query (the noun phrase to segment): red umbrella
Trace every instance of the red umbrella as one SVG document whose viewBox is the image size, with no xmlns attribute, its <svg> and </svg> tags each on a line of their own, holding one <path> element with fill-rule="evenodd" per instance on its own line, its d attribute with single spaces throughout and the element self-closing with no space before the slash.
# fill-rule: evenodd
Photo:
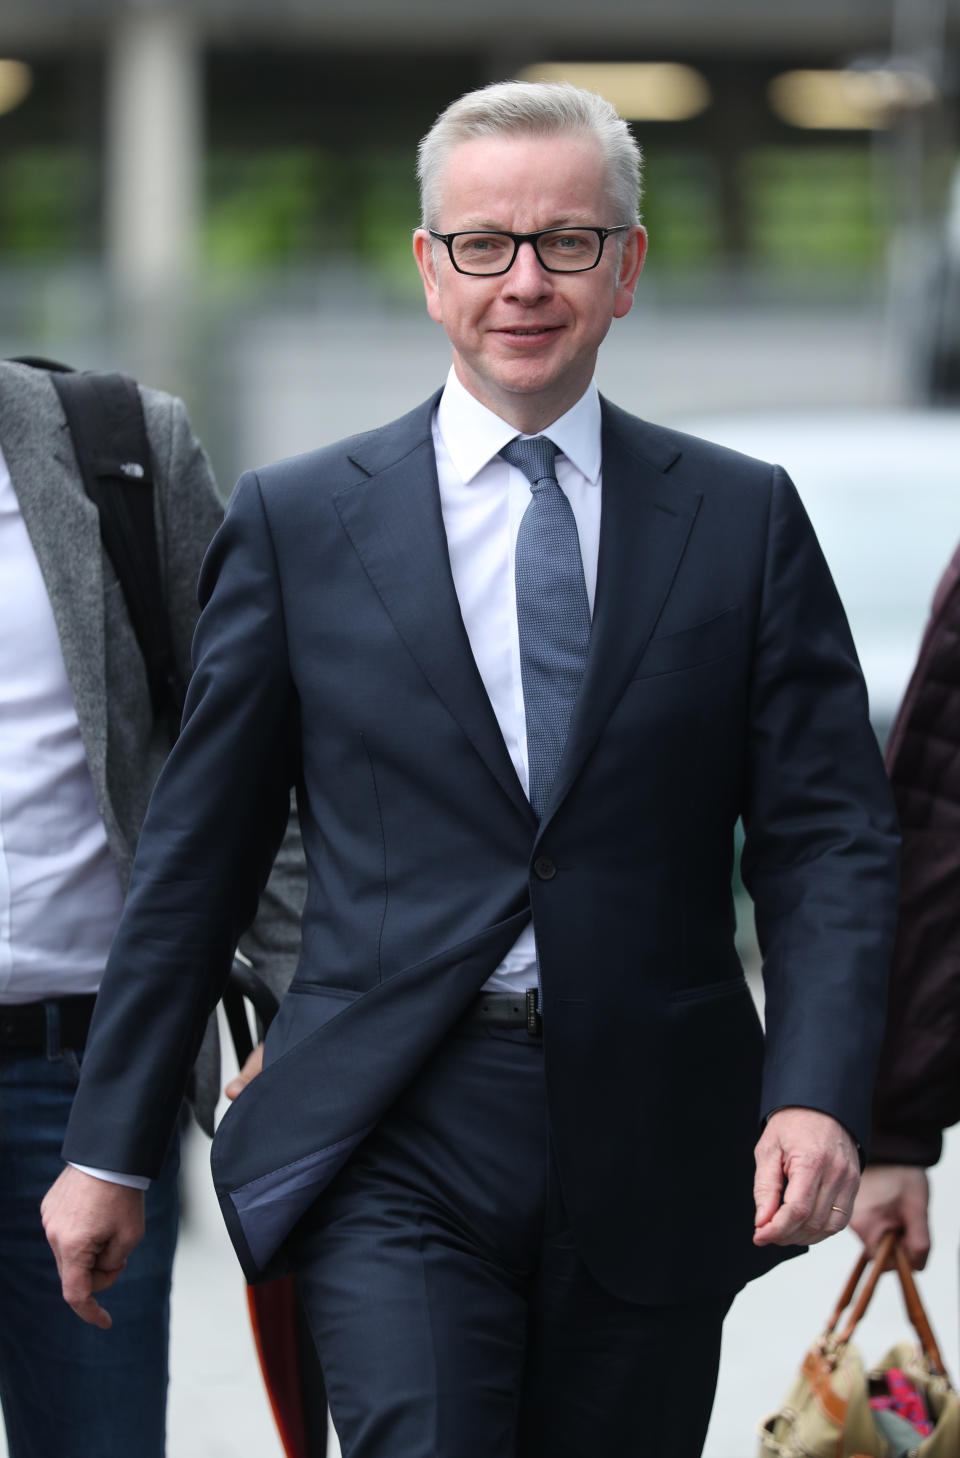
<svg viewBox="0 0 960 1458">
<path fill-rule="evenodd" d="M 265 1386 L 286 1458 L 326 1458 L 326 1392 L 316 1352 L 299 1308 L 293 1278 L 289 1276 L 247 1288 L 247 1302 L 254 1339 Z M 276 996 L 248 965 L 236 959 L 223 1003 L 239 1065 L 243 1066 L 254 1047 L 245 1000 L 253 1007 L 257 1041 L 261 1040 L 278 1007 Z"/>
<path fill-rule="evenodd" d="M 287 1276 L 272 1282 L 247 1287 L 247 1301 L 256 1348 L 273 1415 L 287 1458 L 320 1458 L 325 1451 L 325 1433 L 323 1449 L 310 1448 L 302 1388 L 300 1332 L 298 1328 L 296 1295 L 292 1277 Z"/>
</svg>

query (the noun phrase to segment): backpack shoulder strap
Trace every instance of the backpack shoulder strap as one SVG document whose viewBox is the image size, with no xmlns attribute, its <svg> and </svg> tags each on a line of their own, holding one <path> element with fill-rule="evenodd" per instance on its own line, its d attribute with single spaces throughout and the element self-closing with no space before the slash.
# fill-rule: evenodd
<svg viewBox="0 0 960 1458">
<path fill-rule="evenodd" d="M 49 372 L 64 409 L 84 487 L 98 509 L 103 544 L 121 584 L 129 615 L 144 659 L 154 712 L 167 715 L 172 738 L 176 738 L 185 695 L 176 671 L 168 620 L 163 598 L 153 505 L 153 465 L 139 390 L 134 380 L 118 372 Z"/>
</svg>

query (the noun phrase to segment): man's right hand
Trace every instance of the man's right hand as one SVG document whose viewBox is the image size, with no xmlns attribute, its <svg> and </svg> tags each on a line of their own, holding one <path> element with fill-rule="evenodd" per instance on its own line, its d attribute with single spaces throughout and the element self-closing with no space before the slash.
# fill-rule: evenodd
<svg viewBox="0 0 960 1458">
<path fill-rule="evenodd" d="M 85 1321 L 106 1330 L 113 1324 L 108 1312 L 94 1299 L 93 1293 L 111 1287 L 123 1270 L 130 1252 L 142 1238 L 145 1230 L 144 1192 L 125 1185 L 110 1183 L 68 1165 L 42 1200 L 41 1213 L 46 1236 L 56 1258 L 65 1302 Z"/>
<path fill-rule="evenodd" d="M 226 1084 L 224 1091 L 225 1095 L 231 1100 L 235 1100 L 248 1084 L 262 1072 L 263 1060 L 263 1043 L 261 1042 L 252 1051 L 235 1077 Z"/>
<path fill-rule="evenodd" d="M 868 1167 L 863 1171 L 850 1225 L 860 1237 L 869 1253 L 874 1254 L 881 1238 L 890 1229 L 902 1231 L 902 1246 L 912 1267 L 919 1270 L 924 1268 L 930 1249 L 928 1221 L 929 1186 L 925 1170 L 916 1166 L 877 1165 Z"/>
</svg>

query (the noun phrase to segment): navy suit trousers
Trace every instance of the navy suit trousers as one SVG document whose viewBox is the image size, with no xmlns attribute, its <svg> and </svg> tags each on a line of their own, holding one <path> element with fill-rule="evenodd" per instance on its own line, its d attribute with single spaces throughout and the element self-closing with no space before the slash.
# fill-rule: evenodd
<svg viewBox="0 0 960 1458">
<path fill-rule="evenodd" d="M 665 1307 L 637 1306 L 600 1287 L 583 1265 L 572 1240 L 551 1150 L 543 1073 L 543 1046 L 525 1033 L 462 1022 L 299 1225 L 293 1247 L 299 1287 L 325 1372 L 331 1409 L 345 1458 L 595 1458 L 596 1453 L 694 1458 L 702 1449 L 715 1389 L 722 1322 L 733 1296 Z M 651 1170 L 651 1200 L 671 1198 Z M 643 1159 L 643 1150 L 623 1150 L 623 1159 Z"/>
</svg>

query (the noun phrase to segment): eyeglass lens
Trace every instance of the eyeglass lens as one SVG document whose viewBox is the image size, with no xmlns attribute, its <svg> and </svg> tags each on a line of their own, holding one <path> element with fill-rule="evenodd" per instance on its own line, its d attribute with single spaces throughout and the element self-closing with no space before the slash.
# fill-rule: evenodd
<svg viewBox="0 0 960 1458">
<path fill-rule="evenodd" d="M 553 271 L 571 272 L 593 268 L 599 257 L 603 239 L 594 232 L 583 229 L 556 229 L 542 234 L 533 241 L 539 259 L 546 268 Z M 463 271 L 476 274 L 495 273 L 507 269 L 511 263 L 516 245 L 511 235 L 491 232 L 461 233 L 452 239 L 453 262 Z"/>
</svg>

